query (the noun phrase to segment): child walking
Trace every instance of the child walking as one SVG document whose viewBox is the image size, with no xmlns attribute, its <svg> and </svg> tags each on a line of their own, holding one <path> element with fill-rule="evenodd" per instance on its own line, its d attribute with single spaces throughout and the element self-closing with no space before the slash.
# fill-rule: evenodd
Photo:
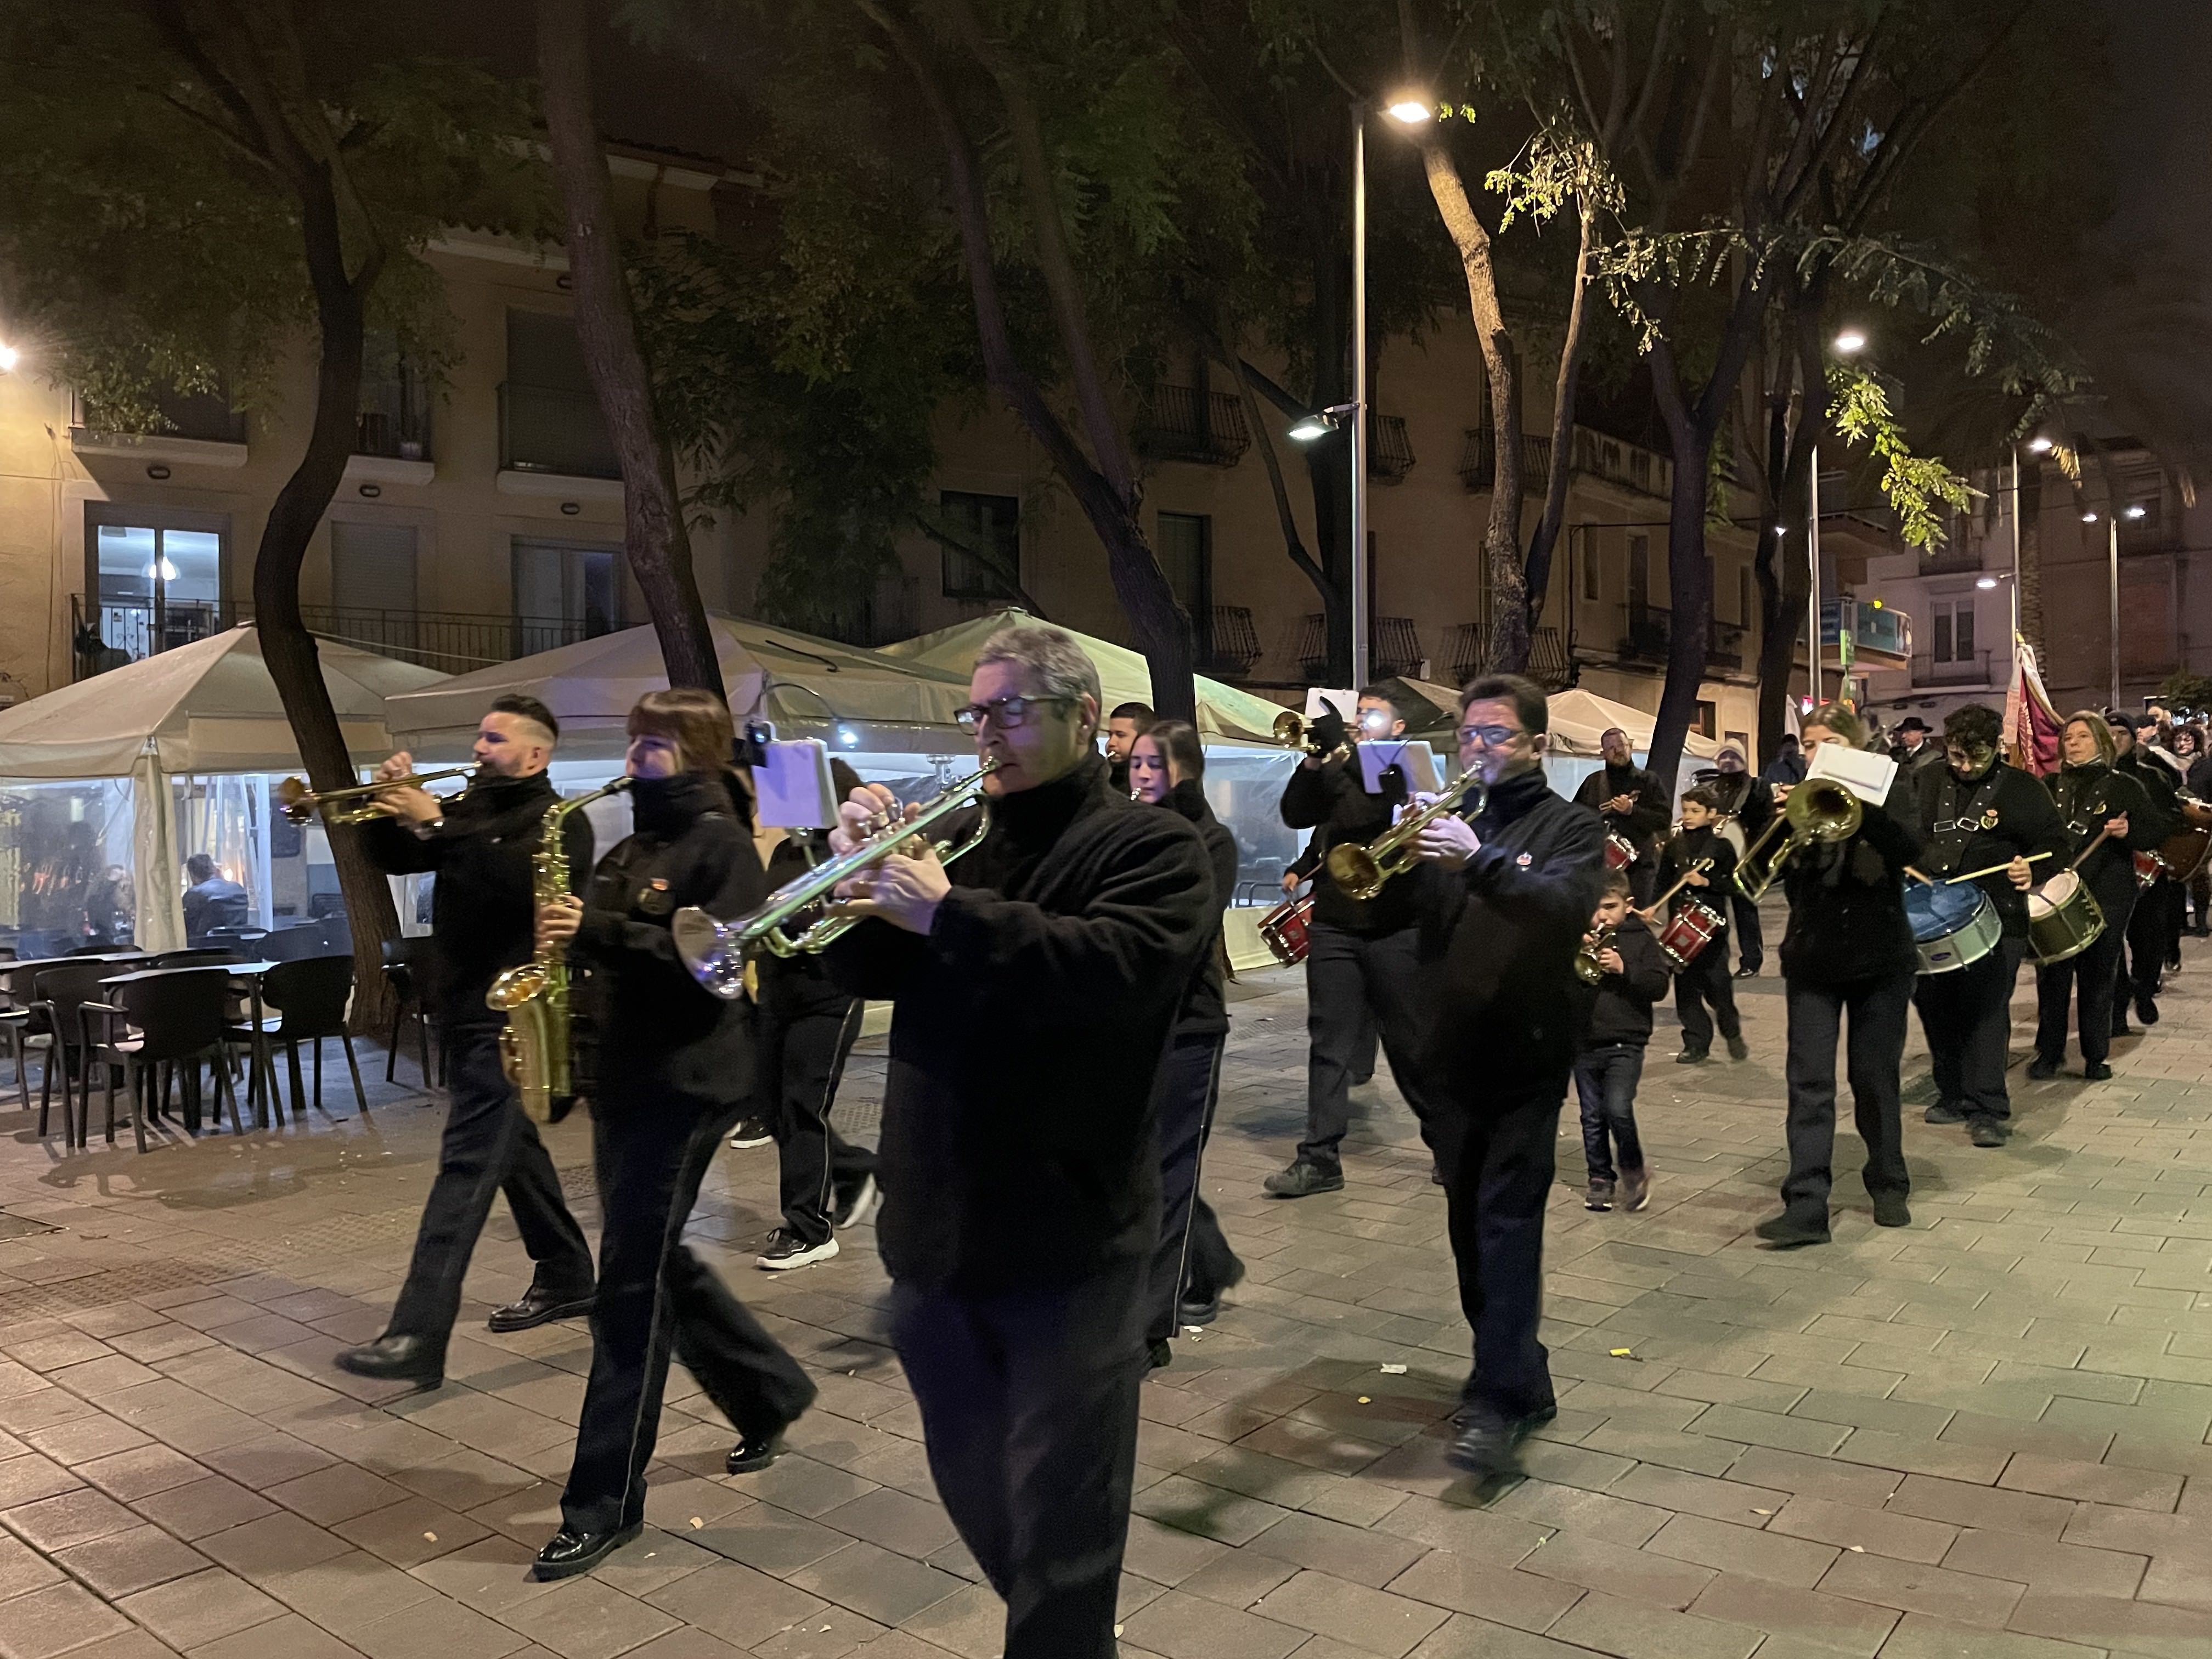
<svg viewBox="0 0 2212 1659">
<path fill-rule="evenodd" d="M 1692 902 L 1704 905 L 1720 921 L 1720 930 L 1688 965 L 1675 971 L 1675 1000 L 1683 1033 L 1683 1049 L 1674 1056 L 1678 1064 L 1699 1064 L 1708 1057 L 1717 1023 L 1732 1060 L 1743 1060 L 1748 1056 L 1733 994 L 1726 933 L 1727 901 L 1736 865 L 1733 846 L 1717 831 L 1720 811 L 1717 796 L 1706 786 L 1698 786 L 1684 793 L 1680 829 L 1662 850 L 1657 878 L 1662 893 L 1680 880 L 1686 883 L 1670 902 L 1670 918 Z M 1658 925 L 1656 914 L 1647 913 L 1647 919 Z M 1710 860 L 1709 868 L 1698 869 L 1700 860 Z"/>
<path fill-rule="evenodd" d="M 1613 1209 L 1617 1188 L 1625 1209 L 1642 1211 L 1649 1202 L 1650 1181 L 1634 1117 L 1634 1100 L 1653 1024 L 1653 1006 L 1666 994 L 1668 975 L 1656 939 L 1632 906 L 1627 872 L 1611 871 L 1585 946 L 1601 975 L 1575 1072 L 1588 1170 L 1585 1208 L 1600 1212 Z"/>
</svg>

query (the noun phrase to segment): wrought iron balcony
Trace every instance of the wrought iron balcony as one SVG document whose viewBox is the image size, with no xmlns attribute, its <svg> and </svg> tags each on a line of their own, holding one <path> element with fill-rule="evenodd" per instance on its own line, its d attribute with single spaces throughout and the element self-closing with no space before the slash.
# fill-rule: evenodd
<svg viewBox="0 0 2212 1659">
<path fill-rule="evenodd" d="M 1200 672 L 1226 678 L 1242 678 L 1263 655 L 1249 607 L 1216 605 L 1194 616 Z"/>
<path fill-rule="evenodd" d="M 619 479 L 620 470 L 601 410 L 593 394 L 507 382 L 499 387 L 501 470 L 589 478 Z"/>
<path fill-rule="evenodd" d="M 1497 432 L 1491 427 L 1468 428 L 1459 471 L 1468 490 L 1477 493 L 1489 491 L 1495 484 L 1497 459 Z M 1524 495 L 1543 495 L 1547 487 L 1551 465 L 1552 447 L 1549 439 L 1522 434 L 1520 442 L 1521 471 L 1520 487 Z"/>
<path fill-rule="evenodd" d="M 1158 385 L 1152 388 L 1134 431 L 1138 447 L 1147 457 L 1224 466 L 1235 465 L 1250 443 L 1243 402 L 1235 396 L 1174 385 Z"/>
<path fill-rule="evenodd" d="M 1383 483 L 1400 483 L 1416 464 L 1405 418 L 1398 416 L 1378 416 L 1372 419 L 1368 451 L 1368 471 L 1372 477 Z"/>
<path fill-rule="evenodd" d="M 1664 662 L 1671 648 L 1671 611 L 1666 608 L 1632 603 L 1625 606 L 1625 625 L 1619 650 L 1623 659 Z M 1741 670 L 1745 664 L 1746 629 L 1741 626 L 1715 621 L 1709 623 L 1705 657 L 1707 667 L 1728 671 Z"/>
</svg>

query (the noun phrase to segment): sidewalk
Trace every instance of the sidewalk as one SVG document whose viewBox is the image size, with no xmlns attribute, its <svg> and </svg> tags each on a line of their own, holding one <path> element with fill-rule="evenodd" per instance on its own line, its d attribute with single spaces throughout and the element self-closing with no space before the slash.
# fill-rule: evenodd
<svg viewBox="0 0 2212 1659">
<path fill-rule="evenodd" d="M 1879 1232 L 1847 1174 L 1832 1246 L 1776 1255 L 1747 1237 L 1780 1178 L 1782 1000 L 1773 977 L 1741 987 L 1753 1060 L 1674 1067 L 1666 1027 L 1655 1041 L 1640 1112 L 1657 1178 L 1649 1213 L 1589 1215 L 1578 1206 L 1579 1134 L 1567 1113 L 1551 1222 L 1547 1312 L 1561 1414 L 1525 1451 L 1528 1479 L 1475 1489 L 1440 1458 L 1468 1349 L 1427 1158 L 1394 1091 L 1363 1090 L 1343 1193 L 1284 1204 L 1258 1195 L 1303 1124 L 1303 981 L 1278 972 L 1242 984 L 1206 1188 L 1252 1273 L 1220 1319 L 1150 1382 L 1124 1600 L 1125 1653 L 1173 1659 L 1550 1659 L 2088 1658 L 2203 1659 L 2212 1639 L 2212 955 L 2194 943 L 2159 1028 L 2120 1047 L 2112 1084 L 2014 1082 L 2020 1133 L 1999 1152 L 1917 1121 L 1926 1091 L 1907 1095 L 1914 1226 Z M 476 1261 L 443 1390 L 404 1400 L 331 1367 L 336 1347 L 376 1334 L 406 1259 L 442 1115 L 416 1094 L 375 1085 L 366 1115 L 340 1085 L 307 1127 L 134 1153 L 129 1142 L 64 1158 L 7 1099 L 0 1138 L 0 1659 L 299 1659 L 643 1656 L 645 1659 L 992 1659 L 1001 1615 L 933 1498 L 915 1413 L 877 1312 L 885 1283 L 865 1227 L 833 1263 L 772 1278 L 750 1265 L 773 1215 L 773 1149 L 724 1154 L 692 1235 L 820 1381 L 823 1397 L 777 1466 L 750 1478 L 718 1473 L 732 1436 L 678 1368 L 643 1537 L 594 1576 L 539 1586 L 524 1567 L 554 1526 L 590 1348 L 580 1324 L 494 1338 L 482 1316 L 523 1289 L 529 1269 L 502 1206 Z M 593 1226 L 586 1124 L 550 1135 L 579 1216 Z M 854 1063 L 845 1109 L 870 1120 L 884 1068 L 878 1039 Z M 1916 1030 L 1906 1079 L 1926 1075 Z"/>
</svg>

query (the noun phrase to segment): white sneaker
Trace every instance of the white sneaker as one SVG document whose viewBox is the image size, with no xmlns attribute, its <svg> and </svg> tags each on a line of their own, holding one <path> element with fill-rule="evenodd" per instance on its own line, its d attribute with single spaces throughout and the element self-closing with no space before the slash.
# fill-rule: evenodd
<svg viewBox="0 0 2212 1659">
<path fill-rule="evenodd" d="M 750 1117 L 738 1124 L 728 1141 L 730 1148 L 743 1150 L 767 1144 L 774 1139 L 763 1121 Z"/>
<path fill-rule="evenodd" d="M 780 1271 L 798 1268 L 836 1257 L 839 1253 L 839 1245 L 834 1236 L 818 1244 L 809 1245 L 786 1229 L 779 1228 L 771 1232 L 763 1252 L 757 1258 L 757 1266 L 766 1271 Z"/>
<path fill-rule="evenodd" d="M 848 1200 L 840 1205 L 832 1218 L 833 1227 L 839 1232 L 860 1224 L 869 1219 L 879 1205 L 881 1194 L 875 1178 L 869 1175 Z"/>
</svg>

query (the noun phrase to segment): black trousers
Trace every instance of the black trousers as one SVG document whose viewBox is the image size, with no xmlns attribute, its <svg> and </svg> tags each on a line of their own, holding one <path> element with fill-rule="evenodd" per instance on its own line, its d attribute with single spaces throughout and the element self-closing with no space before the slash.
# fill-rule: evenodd
<svg viewBox="0 0 2212 1659">
<path fill-rule="evenodd" d="M 2127 923 L 2132 914 L 2131 904 L 2127 913 L 2116 916 L 2107 914 L 2106 927 L 2087 948 L 2071 958 L 2037 969 L 2038 1024 L 2036 1047 L 2039 1056 L 2055 1064 L 2065 1055 L 2069 1006 L 2078 993 L 2080 1046 L 2085 1064 L 2096 1064 L 2107 1060 L 2113 1028 L 2119 966 Z"/>
<path fill-rule="evenodd" d="M 1763 938 L 1759 905 L 1730 887 L 1729 900 L 1731 926 L 1736 942 L 1740 967 L 1754 972 L 1763 965 Z"/>
<path fill-rule="evenodd" d="M 1157 1088 L 1157 1131 L 1162 1185 L 1162 1228 L 1152 1263 L 1146 1336 L 1149 1343 L 1172 1338 L 1195 1223 L 1205 1143 L 1211 1120 L 1226 1033 L 1175 1036 L 1170 1042 Z"/>
<path fill-rule="evenodd" d="M 2155 999 L 2166 957 L 2166 908 L 2173 884 L 2163 876 L 2152 888 L 2139 890 L 2122 932 L 2125 941 L 2124 960 L 2116 966 L 2118 994 L 2124 999 Z"/>
<path fill-rule="evenodd" d="M 2185 930 L 2187 896 L 2184 884 L 2174 881 L 2170 877 L 2160 879 L 2159 889 L 2166 897 L 2166 942 L 2165 962 L 2169 968 L 2179 968 L 2180 962 L 2180 940 Z"/>
<path fill-rule="evenodd" d="M 772 1103 L 770 1126 L 778 1147 L 783 1226 L 810 1245 L 823 1243 L 832 1237 L 831 1212 L 838 1194 L 851 1192 L 877 1171 L 876 1154 L 844 1140 L 830 1121 L 844 1065 L 860 1030 L 865 1006 L 859 999 L 840 998 L 798 1007 L 777 1007 L 772 1000 L 760 1006 L 755 1030 L 759 1059 L 760 1097 Z"/>
<path fill-rule="evenodd" d="M 1968 967 L 1948 973 L 1918 976 L 1911 998 L 1922 1018 L 1940 1101 L 1956 1105 L 1970 1117 L 2008 1118 L 2010 1109 L 2006 1082 L 2010 1032 L 2010 1000 L 2028 941 L 2008 936 L 1987 955 Z"/>
<path fill-rule="evenodd" d="M 964 1542 L 1007 1607 L 1004 1659 L 1114 1659 L 1115 1607 L 1133 1487 L 1150 1259 L 1138 1258 L 1115 1264 L 1071 1286 L 976 1293 L 894 1281 L 890 1304 L 892 1335 L 920 1410 L 934 1486 Z"/>
<path fill-rule="evenodd" d="M 1902 1150 L 1900 1069 L 1914 975 L 1904 974 L 1835 987 L 1812 986 L 1793 979 L 1786 983 L 1788 1103 L 1785 1129 L 1790 1167 L 1780 1190 L 1786 1212 L 1825 1220 L 1828 1211 L 1837 1110 L 1836 1054 L 1842 1036 L 1857 1131 L 1868 1151 L 1863 1179 L 1870 1195 L 1909 1193 L 1910 1178 Z M 1960 977 L 1967 971 L 1920 979 Z"/>
<path fill-rule="evenodd" d="M 1297 1157 L 1324 1166 L 1337 1165 L 1349 1121 L 1348 1088 L 1353 1074 L 1362 1023 L 1369 1015 L 1400 1090 L 1418 1117 L 1425 1122 L 1430 1115 L 1413 1062 L 1417 1049 L 1418 929 L 1413 928 L 1370 939 L 1328 924 L 1313 924 L 1307 969 L 1309 1060 L 1309 1127 Z"/>
<path fill-rule="evenodd" d="M 1577 1060 L 1574 1079 L 1579 1100 L 1581 1124 L 1589 1179 L 1593 1182 L 1618 1181 L 1617 1156 L 1620 1167 L 1640 1170 L 1645 1164 L 1632 1109 L 1644 1059 L 1644 1045 L 1619 1042 L 1584 1049 Z"/>
<path fill-rule="evenodd" d="M 1682 1026 L 1685 1051 L 1705 1054 L 1711 1047 L 1717 1022 L 1721 1036 L 1729 1040 L 1739 1039 L 1742 1031 L 1734 996 L 1726 933 L 1705 947 L 1690 963 L 1674 975 L 1675 1006 Z"/>
<path fill-rule="evenodd" d="M 446 1028 L 439 1042 L 448 1060 L 449 1103 L 437 1171 L 422 1213 L 410 1266 L 388 1325 L 388 1334 L 425 1336 L 442 1348 L 458 1316 L 465 1273 L 496 1193 L 503 1191 L 535 1271 L 535 1284 L 565 1300 L 591 1295 L 594 1276 L 589 1243 L 565 1204 L 557 1173 L 533 1122 L 525 1115 L 500 1065 L 497 1026 Z"/>
<path fill-rule="evenodd" d="M 2212 927 L 2212 866 L 2200 867 L 2191 877 L 2186 886 L 2185 899 L 2189 908 L 2188 923 L 2196 932 L 2202 933 Z"/>
<path fill-rule="evenodd" d="M 1463 1310 L 1474 1335 L 1474 1364 L 1462 1392 L 1464 1403 L 1515 1418 L 1551 1406 L 1554 1397 L 1547 1351 L 1539 1340 L 1545 1206 L 1555 1171 L 1555 1143 L 1567 1078 L 1559 1076 L 1510 1091 L 1443 1103 L 1431 1126 L 1446 1190 L 1449 1227 Z"/>
<path fill-rule="evenodd" d="M 710 1401 L 745 1438 L 769 1434 L 800 1416 L 815 1397 L 815 1385 L 718 1278 L 681 1243 L 683 1231 L 707 1168 L 751 1100 L 715 1104 L 671 1093 L 640 1094 L 605 1088 L 595 1116 L 595 1158 L 603 1209 L 599 1288 L 591 1322 L 594 1349 L 574 1460 L 562 1504 L 565 1525 L 579 1533 L 606 1532 L 641 1521 L 672 1351 L 692 1373 Z"/>
</svg>

